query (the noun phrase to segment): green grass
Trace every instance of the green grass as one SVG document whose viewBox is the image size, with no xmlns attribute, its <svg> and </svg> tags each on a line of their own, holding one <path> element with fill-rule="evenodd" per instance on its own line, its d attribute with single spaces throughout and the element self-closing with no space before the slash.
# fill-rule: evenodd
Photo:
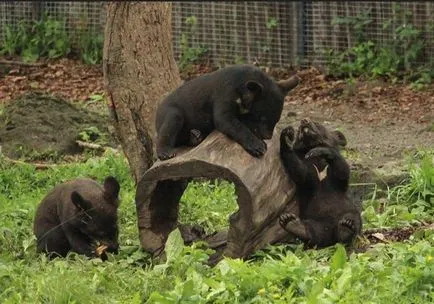
<svg viewBox="0 0 434 304">
<path fill-rule="evenodd" d="M 166 263 L 157 265 L 139 247 L 134 201 L 135 188 L 125 160 L 122 156 L 108 154 L 101 158 L 92 158 L 83 163 L 76 163 L 46 170 L 36 170 L 32 165 L 11 165 L 0 158 L 0 303 L 228 303 L 429 303 L 434 301 L 434 231 L 430 230 L 414 234 L 408 241 L 375 245 L 364 253 L 347 252 L 339 245 L 320 250 L 302 250 L 300 245 L 272 246 L 256 253 L 252 260 L 225 259 L 212 269 L 203 264 L 210 252 L 195 246 L 185 248 L 177 231 L 170 235 L 166 248 L 168 259 Z M 88 259 L 72 253 L 67 258 L 48 261 L 45 256 L 36 254 L 32 226 L 36 206 L 46 193 L 57 183 L 80 176 L 96 177 L 100 182 L 108 175 L 115 175 L 121 184 L 120 229 L 121 252 L 104 263 L 98 259 Z M 363 216 L 366 227 L 390 227 L 433 219 L 434 168 L 432 151 L 420 154 L 419 162 L 410 165 L 410 179 L 404 184 L 390 190 L 382 200 L 369 200 L 364 203 Z M 227 182 L 196 182 L 190 184 L 181 200 L 180 220 L 185 223 L 199 223 L 209 231 L 226 227 L 228 215 L 237 210 L 234 186 Z"/>
<path fill-rule="evenodd" d="M 434 151 L 421 151 L 415 155 L 416 162 L 413 158 L 409 165 L 409 179 L 400 185 L 388 190 L 384 198 L 365 201 L 363 213 L 365 227 L 392 227 L 413 224 L 426 220 L 434 220 Z"/>
</svg>

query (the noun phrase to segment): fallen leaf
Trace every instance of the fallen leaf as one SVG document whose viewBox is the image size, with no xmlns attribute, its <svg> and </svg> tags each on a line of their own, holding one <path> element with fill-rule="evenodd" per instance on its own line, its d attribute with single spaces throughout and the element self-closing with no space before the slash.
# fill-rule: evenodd
<svg viewBox="0 0 434 304">
<path fill-rule="evenodd" d="M 380 233 L 373 233 L 372 236 L 384 242 L 388 242 L 387 241 L 385 237 L 384 234 Z"/>
</svg>

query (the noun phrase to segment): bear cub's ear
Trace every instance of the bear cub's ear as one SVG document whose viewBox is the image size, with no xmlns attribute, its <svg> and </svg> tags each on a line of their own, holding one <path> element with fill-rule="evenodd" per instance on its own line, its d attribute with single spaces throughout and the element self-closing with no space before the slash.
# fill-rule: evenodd
<svg viewBox="0 0 434 304">
<path fill-rule="evenodd" d="M 296 75 L 290 78 L 285 80 L 281 80 L 277 82 L 277 84 L 283 94 L 285 95 L 290 91 L 296 87 L 301 81 L 301 78 Z"/>
<path fill-rule="evenodd" d="M 73 191 L 71 194 L 71 200 L 72 202 L 79 210 L 84 211 L 88 210 L 92 208 L 92 205 L 80 195 L 77 191 Z"/>
<path fill-rule="evenodd" d="M 336 143 L 340 146 L 345 147 L 347 144 L 347 142 L 346 138 L 343 133 L 337 130 L 333 131 L 334 136 L 336 140 Z"/>
<path fill-rule="evenodd" d="M 120 189 L 120 186 L 118 182 L 114 177 L 110 176 L 109 176 L 105 178 L 104 183 L 104 197 L 107 199 L 111 201 L 115 201 L 117 200 Z"/>
</svg>

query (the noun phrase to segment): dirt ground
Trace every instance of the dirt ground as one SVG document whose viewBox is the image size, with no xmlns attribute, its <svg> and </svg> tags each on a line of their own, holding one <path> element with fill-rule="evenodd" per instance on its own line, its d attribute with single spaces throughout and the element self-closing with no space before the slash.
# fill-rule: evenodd
<svg viewBox="0 0 434 304">
<path fill-rule="evenodd" d="M 381 167 L 387 162 L 399 160 L 409 152 L 434 147 L 434 84 L 422 90 L 413 90 L 410 85 L 401 83 L 393 84 L 380 81 L 358 81 L 351 83 L 347 81 L 330 79 L 314 68 L 299 70 L 297 74 L 302 80 L 299 86 L 292 91 L 286 99 L 284 111 L 278 129 L 289 124 L 296 124 L 301 118 L 306 117 L 319 121 L 332 128 L 337 128 L 345 133 L 348 141 L 347 154 L 350 162 L 372 168 Z M 41 62 L 36 66 L 4 66 L 0 68 L 0 103 L 8 103 L 24 93 L 31 91 L 50 93 L 74 102 L 80 102 L 88 105 L 94 103 L 93 95 L 103 95 L 103 80 L 101 66 L 89 66 L 73 60 L 61 59 Z M 210 72 L 210 68 L 201 66 L 182 75 L 184 79 L 189 79 L 203 73 Z M 270 74 L 278 79 L 295 73 L 294 71 L 278 70 L 271 70 Z"/>
<path fill-rule="evenodd" d="M 62 98 L 56 98 L 46 94 L 32 92 L 23 95 L 11 102 L 5 105 L 0 113 L 0 144 L 2 153 L 11 158 L 16 159 L 37 160 L 62 159 L 64 155 L 75 155 L 83 152 L 83 147 L 78 145 L 77 140 L 85 142 L 100 143 L 112 147 L 116 144 L 112 135 L 107 114 L 93 111 L 85 108 L 81 105 L 73 104 Z"/>
</svg>

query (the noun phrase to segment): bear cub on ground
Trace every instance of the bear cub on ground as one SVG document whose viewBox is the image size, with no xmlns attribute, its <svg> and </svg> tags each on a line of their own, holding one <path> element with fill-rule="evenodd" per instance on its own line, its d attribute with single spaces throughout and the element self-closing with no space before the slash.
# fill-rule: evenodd
<svg viewBox="0 0 434 304">
<path fill-rule="evenodd" d="M 349 166 L 339 151 L 339 146 L 346 146 L 346 138 L 340 131 L 328 131 L 323 125 L 303 118 L 296 134 L 294 128 L 290 126 L 282 130 L 280 137 L 280 153 L 283 164 L 287 172 L 296 185 L 296 197 L 300 210 L 300 217 L 288 212 L 280 216 L 280 224 L 288 232 L 294 235 L 304 242 L 309 247 L 325 247 L 338 243 L 349 243 L 361 232 L 362 224 L 360 212 L 347 195 L 349 184 L 350 171 Z"/>
<path fill-rule="evenodd" d="M 117 211 L 118 207 L 118 197 L 120 186 L 114 177 L 109 176 L 105 178 L 103 187 L 92 179 L 83 178 L 71 180 L 56 186 L 47 194 L 38 207 L 35 216 L 33 230 L 37 240 L 37 251 L 47 253 L 50 257 L 65 256 L 71 251 L 91 257 L 101 257 L 104 261 L 107 257 L 105 252 L 117 253 L 119 248 L 118 239 Z"/>
<path fill-rule="evenodd" d="M 186 82 L 175 90 L 160 103 L 157 109 L 155 122 L 157 133 L 156 147 L 158 159 L 163 160 L 175 157 L 175 147 L 185 145 L 197 145 L 211 132 L 216 129 L 241 145 L 247 152 L 256 157 L 263 155 L 267 148 L 263 139 L 270 139 L 273 133 L 274 128 L 282 113 L 284 98 L 287 93 L 299 83 L 297 78 L 276 82 L 258 68 L 250 65 L 235 65 L 221 69 Z"/>
</svg>

